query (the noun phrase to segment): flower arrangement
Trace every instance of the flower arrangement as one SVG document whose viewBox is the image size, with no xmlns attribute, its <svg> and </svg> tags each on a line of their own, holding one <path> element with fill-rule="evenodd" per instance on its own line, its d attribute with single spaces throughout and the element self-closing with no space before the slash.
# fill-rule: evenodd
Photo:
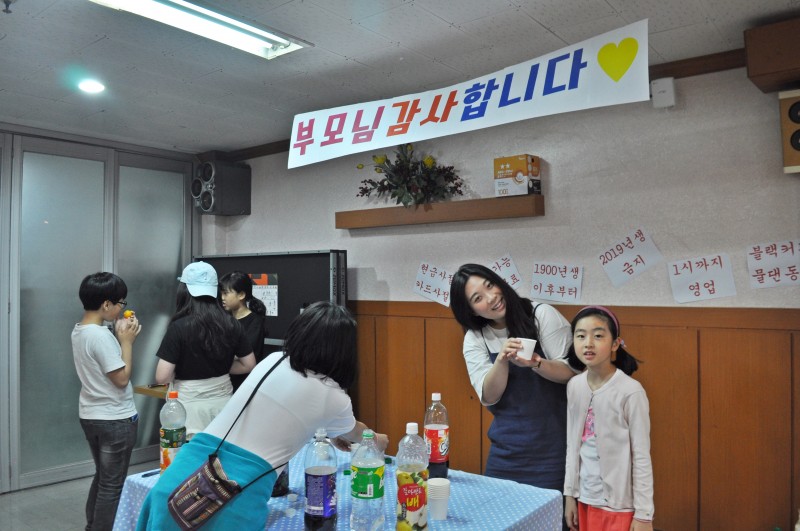
<svg viewBox="0 0 800 531">
<path fill-rule="evenodd" d="M 431 154 L 424 157 L 416 156 L 412 144 L 404 144 L 397 147 L 395 161 L 391 162 L 385 154 L 372 156 L 374 171 L 383 176 L 376 179 L 364 179 L 361 183 L 357 197 L 368 197 L 374 192 L 377 197 L 387 196 L 406 207 L 444 200 L 456 195 L 463 195 L 463 181 L 455 172 L 453 166 L 438 165 L 436 160 Z M 365 164 L 359 164 L 357 169 L 363 169 Z"/>
</svg>

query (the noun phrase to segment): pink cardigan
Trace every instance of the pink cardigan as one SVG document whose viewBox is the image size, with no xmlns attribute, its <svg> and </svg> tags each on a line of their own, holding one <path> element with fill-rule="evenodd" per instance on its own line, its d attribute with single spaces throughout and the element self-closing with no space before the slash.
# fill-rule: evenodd
<svg viewBox="0 0 800 531">
<path fill-rule="evenodd" d="M 595 416 L 595 426 L 603 487 L 603 495 L 608 507 L 615 509 L 634 508 L 634 517 L 641 520 L 652 520 L 654 512 L 653 497 L 653 478 L 650 451 L 650 438 L 649 405 L 646 394 L 641 384 L 618 369 L 610 380 L 593 393 L 588 384 L 586 372 L 572 378 L 567 385 L 568 402 L 566 467 L 564 495 L 580 498 L 580 455 L 581 439 L 590 401 L 594 393 L 592 404 Z"/>
</svg>

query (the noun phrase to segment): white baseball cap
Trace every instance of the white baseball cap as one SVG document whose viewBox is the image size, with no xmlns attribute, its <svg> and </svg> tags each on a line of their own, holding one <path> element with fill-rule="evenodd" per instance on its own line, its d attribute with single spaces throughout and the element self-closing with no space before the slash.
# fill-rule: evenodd
<svg viewBox="0 0 800 531">
<path fill-rule="evenodd" d="M 205 262 L 199 261 L 190 264 L 186 266 L 178 280 L 186 285 L 189 292 L 193 297 L 206 296 L 217 297 L 218 278 L 215 269 L 209 264 Z"/>
</svg>

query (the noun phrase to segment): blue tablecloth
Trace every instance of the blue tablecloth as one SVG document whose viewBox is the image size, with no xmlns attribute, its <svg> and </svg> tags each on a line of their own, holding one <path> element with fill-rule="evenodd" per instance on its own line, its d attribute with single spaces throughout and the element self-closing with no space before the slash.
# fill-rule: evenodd
<svg viewBox="0 0 800 531">
<path fill-rule="evenodd" d="M 507 530 L 561 531 L 562 497 L 558 491 L 537 488 L 510 481 L 491 478 L 450 469 L 451 491 L 447 519 L 443 521 L 429 520 L 429 530 L 434 531 L 461 530 Z M 280 531 L 302 531 L 304 506 L 304 474 L 303 465 L 304 451 L 300 451 L 289 463 L 290 491 L 298 496 L 293 502 L 286 496 L 269 500 L 270 512 L 264 529 Z M 114 531 L 129 531 L 134 529 L 140 508 L 146 495 L 159 478 L 158 473 L 147 477 L 146 473 L 128 476 L 125 483 L 115 521 Z M 338 452 L 339 468 L 337 477 L 338 513 L 337 530 L 349 530 L 350 498 L 350 479 L 342 471 L 349 467 L 350 453 Z M 386 520 L 385 529 L 394 529 L 395 517 L 396 482 L 394 465 L 387 465 L 385 484 L 385 508 Z"/>
</svg>

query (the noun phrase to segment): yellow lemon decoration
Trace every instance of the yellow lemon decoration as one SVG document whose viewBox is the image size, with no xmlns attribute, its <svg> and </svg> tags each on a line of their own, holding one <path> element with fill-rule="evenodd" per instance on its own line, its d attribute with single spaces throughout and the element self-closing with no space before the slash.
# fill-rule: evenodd
<svg viewBox="0 0 800 531">
<path fill-rule="evenodd" d="M 632 38 L 625 38 L 619 44 L 609 43 L 603 46 L 599 51 L 597 56 L 598 62 L 605 73 L 617 83 L 623 77 L 630 67 L 636 57 L 638 50 L 638 43 L 636 39 Z"/>
</svg>

